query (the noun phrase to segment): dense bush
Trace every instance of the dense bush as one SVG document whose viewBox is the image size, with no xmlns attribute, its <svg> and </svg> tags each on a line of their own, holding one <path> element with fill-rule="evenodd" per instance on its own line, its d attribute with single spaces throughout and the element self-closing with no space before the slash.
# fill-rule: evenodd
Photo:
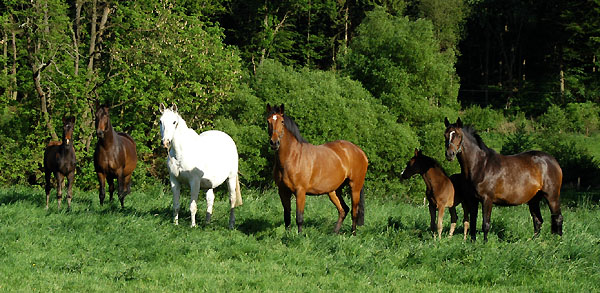
<svg viewBox="0 0 600 293">
<path fill-rule="evenodd" d="M 490 107 L 483 108 L 476 106 L 472 106 L 465 109 L 463 114 L 462 114 L 464 122 L 469 125 L 474 125 L 478 130 L 483 131 L 497 130 L 501 124 L 505 122 L 505 118 L 501 111 L 495 110 Z"/>
<path fill-rule="evenodd" d="M 451 49 L 441 54 L 439 43 L 434 36 L 432 23 L 428 20 L 422 19 L 411 21 L 407 17 L 393 16 L 389 14 L 382 8 L 377 8 L 369 13 L 357 29 L 357 35 L 350 44 L 347 54 L 340 59 L 343 72 L 354 79 L 359 81 L 377 98 L 381 100 L 400 121 L 406 121 L 414 125 L 420 125 L 443 119 L 439 112 L 439 107 L 449 107 L 458 110 L 457 98 L 459 83 L 454 68 L 454 57 Z"/>
</svg>

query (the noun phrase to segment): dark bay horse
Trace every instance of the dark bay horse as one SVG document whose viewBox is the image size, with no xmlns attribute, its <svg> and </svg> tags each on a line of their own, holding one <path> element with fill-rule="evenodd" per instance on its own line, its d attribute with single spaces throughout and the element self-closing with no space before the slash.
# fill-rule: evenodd
<svg viewBox="0 0 600 293">
<path fill-rule="evenodd" d="M 475 198 L 482 202 L 484 240 L 487 241 L 487 235 L 490 228 L 490 220 L 492 205 L 518 205 L 527 203 L 533 220 L 534 232 L 534 237 L 538 235 L 543 221 L 540 210 L 539 203 L 544 197 L 547 201 L 551 212 L 552 223 L 551 228 L 552 233 L 562 235 L 562 225 L 563 219 L 560 206 L 560 190 L 562 182 L 562 171 L 556 159 L 546 153 L 539 151 L 529 151 L 513 155 L 504 156 L 487 147 L 474 129 L 470 127 L 464 127 L 460 117 L 453 125 L 445 117 L 445 132 L 446 158 L 450 161 L 457 157 L 463 174 L 474 190 Z M 470 223 L 476 223 L 477 213 L 477 203 L 474 203 L 470 209 Z M 471 238 L 475 241 L 476 233 L 475 224 L 471 230 Z"/>
<path fill-rule="evenodd" d="M 291 199 L 292 194 L 296 194 L 296 221 L 298 228 L 298 233 L 302 233 L 303 218 L 306 194 L 313 195 L 328 194 L 331 201 L 338 210 L 339 216 L 333 232 L 338 233 L 349 210 L 341 194 L 343 185 L 349 185 L 351 189 L 352 215 L 352 234 L 356 235 L 356 226 L 364 224 L 364 199 L 363 186 L 368 165 L 368 160 L 364 152 L 357 146 L 347 141 L 339 140 L 316 146 L 309 143 L 301 136 L 297 125 L 292 118 L 284 114 L 284 104 L 272 107 L 267 105 L 267 114 L 268 130 L 270 137 L 270 146 L 275 152 L 275 161 L 273 173 L 284 211 L 284 222 L 287 229 L 290 225 Z"/>
<path fill-rule="evenodd" d="M 422 154 L 422 151 L 415 149 L 414 156 L 408 161 L 406 166 L 401 175 L 403 179 L 407 179 L 416 174 L 420 174 L 426 185 L 426 197 L 429 204 L 430 220 L 430 227 L 435 239 L 437 230 L 437 236 L 441 239 L 444 210 L 448 206 L 451 217 L 451 224 L 449 236 L 453 235 L 456 225 L 457 219 L 456 206 L 462 202 L 460 191 L 464 180 L 460 174 L 454 174 L 449 178 L 439 163 L 434 159 Z M 466 239 L 469 227 L 468 216 L 468 211 L 463 204 L 464 215 L 463 219 L 464 229 L 464 239 Z M 438 212 L 437 225 L 436 224 L 436 208 Z"/>
<path fill-rule="evenodd" d="M 62 188 L 64 177 L 67 177 L 67 197 L 68 209 L 71 209 L 72 191 L 72 185 L 74 178 L 76 163 L 75 151 L 73 147 L 73 134 L 75 118 L 73 117 L 65 117 L 63 120 L 63 132 L 62 141 L 51 141 L 47 146 L 44 153 L 45 190 L 46 194 L 46 209 L 48 209 L 49 204 L 50 192 L 52 188 L 51 179 L 52 173 L 57 181 L 57 191 L 58 207 L 60 210 L 62 197 Z"/>
<path fill-rule="evenodd" d="M 109 114 L 109 108 L 106 106 L 99 106 L 96 115 L 96 129 L 98 140 L 94 155 L 94 165 L 100 186 L 99 194 L 100 204 L 103 205 L 105 197 L 105 180 L 108 182 L 111 202 L 113 200 L 114 184 L 114 179 L 117 179 L 118 187 L 118 195 L 122 208 L 124 205 L 124 198 L 130 192 L 131 176 L 136 166 L 137 162 L 136 144 L 132 138 L 128 134 L 115 131 L 111 124 Z"/>
</svg>

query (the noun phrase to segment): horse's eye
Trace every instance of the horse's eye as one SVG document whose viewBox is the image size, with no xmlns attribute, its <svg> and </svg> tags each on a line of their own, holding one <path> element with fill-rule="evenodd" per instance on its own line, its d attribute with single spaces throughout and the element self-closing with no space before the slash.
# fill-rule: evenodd
<svg viewBox="0 0 600 293">
<path fill-rule="evenodd" d="M 173 121 L 173 125 L 177 124 L 176 123 L 176 121 Z"/>
</svg>

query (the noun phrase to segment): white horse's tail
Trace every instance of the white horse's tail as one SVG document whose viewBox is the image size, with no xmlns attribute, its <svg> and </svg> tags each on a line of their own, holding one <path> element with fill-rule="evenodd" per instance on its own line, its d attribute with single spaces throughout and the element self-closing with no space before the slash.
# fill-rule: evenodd
<svg viewBox="0 0 600 293">
<path fill-rule="evenodd" d="M 239 174 L 236 174 L 236 191 L 235 189 L 236 194 L 236 198 L 235 207 L 240 206 L 243 204 L 242 199 L 240 187 L 239 178 Z"/>
</svg>

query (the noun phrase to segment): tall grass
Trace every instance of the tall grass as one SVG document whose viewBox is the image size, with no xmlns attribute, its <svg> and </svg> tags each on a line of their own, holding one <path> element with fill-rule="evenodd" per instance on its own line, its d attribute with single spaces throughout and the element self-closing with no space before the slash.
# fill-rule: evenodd
<svg viewBox="0 0 600 293">
<path fill-rule="evenodd" d="M 72 211 L 57 210 L 55 199 L 48 211 L 44 210 L 43 190 L 26 187 L 0 188 L 0 290 L 41 291 L 165 291 L 298 290 L 402 291 L 409 290 L 432 291 L 594 291 L 600 282 L 600 211 L 597 194 L 566 192 L 563 211 L 565 219 L 563 238 L 550 234 L 550 216 L 546 205 L 541 212 L 545 220 L 540 237 L 531 240 L 533 229 L 527 206 L 494 208 L 489 243 L 462 241 L 462 224 L 457 227 L 458 235 L 434 242 L 428 229 L 428 214 L 426 206 L 409 204 L 399 200 L 383 200 L 381 196 L 367 192 L 365 225 L 359 229 L 356 237 L 350 236 L 350 218 L 346 219 L 341 235 L 331 234 L 338 213 L 326 196 L 307 198 L 304 235 L 297 235 L 295 223 L 290 231 L 284 230 L 281 205 L 276 192 L 244 190 L 244 205 L 237 209 L 237 230 L 228 230 L 228 204 L 223 192 L 217 192 L 212 224 L 189 228 L 188 198 L 183 200 L 179 226 L 173 226 L 171 218 L 171 193 L 165 188 L 159 186 L 131 193 L 125 200 L 125 209 L 118 208 L 118 200 L 100 208 L 97 193 L 76 191 Z M 445 218 L 444 233 L 448 232 L 449 218 Z M 200 200 L 199 210 L 205 210 L 205 202 Z"/>
</svg>

